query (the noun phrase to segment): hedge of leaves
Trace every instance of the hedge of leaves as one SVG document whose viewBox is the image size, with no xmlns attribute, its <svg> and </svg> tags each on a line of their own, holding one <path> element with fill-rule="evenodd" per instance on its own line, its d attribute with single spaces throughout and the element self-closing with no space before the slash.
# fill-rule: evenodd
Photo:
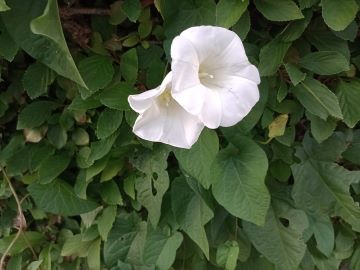
<svg viewBox="0 0 360 270">
<path fill-rule="evenodd" d="M 3 174 L 0 180 L 0 247 L 1 261 L 6 269 L 74 269 L 169 270 L 233 269 L 265 270 L 360 269 L 360 80 L 359 0 L 126 0 L 117 1 L 109 0 L 0 0 L 0 163 Z M 231 29 L 242 38 L 250 61 L 258 67 L 261 75 L 260 100 L 247 117 L 236 126 L 214 130 L 204 130 L 198 142 L 189 150 L 178 149 L 162 144 L 145 141 L 133 136 L 132 126 L 137 115 L 130 110 L 126 97 L 158 86 L 169 69 L 169 50 L 172 39 L 183 30 L 194 25 L 216 25 Z"/>
</svg>

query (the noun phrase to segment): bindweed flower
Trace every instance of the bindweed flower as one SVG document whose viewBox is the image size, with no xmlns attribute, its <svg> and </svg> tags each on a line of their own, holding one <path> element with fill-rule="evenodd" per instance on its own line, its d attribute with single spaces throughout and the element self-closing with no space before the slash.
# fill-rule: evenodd
<svg viewBox="0 0 360 270">
<path fill-rule="evenodd" d="M 129 95 L 128 100 L 130 105 L 133 110 L 140 114 L 137 119 L 133 127 L 133 132 L 138 136 L 143 139 L 156 142 L 160 142 L 182 148 L 190 148 L 197 140 L 204 126 L 199 120 L 197 116 L 191 115 L 174 100 L 171 93 L 171 86 L 172 76 L 170 72 L 164 79 L 160 86 L 156 88 L 137 95 Z"/>
<path fill-rule="evenodd" d="M 246 116 L 259 99 L 259 93 L 257 85 L 261 82 L 257 68 L 249 62 L 242 43 L 239 37 L 233 32 L 224 28 L 211 26 L 199 26 L 187 29 L 174 39 L 171 46 L 172 67 L 172 94 L 174 98 L 185 110 L 194 115 L 198 116 L 205 126 L 213 129 L 221 126 L 226 127 L 234 125 Z"/>
</svg>

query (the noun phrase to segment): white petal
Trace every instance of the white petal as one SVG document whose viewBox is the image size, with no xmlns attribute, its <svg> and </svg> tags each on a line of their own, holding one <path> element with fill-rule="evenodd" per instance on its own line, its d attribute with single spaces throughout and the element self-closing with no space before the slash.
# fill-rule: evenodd
<svg viewBox="0 0 360 270">
<path fill-rule="evenodd" d="M 209 26 L 198 26 L 196 27 L 192 27 L 182 32 L 180 36 L 185 38 L 189 40 L 193 45 L 197 53 L 200 63 L 204 62 L 207 59 L 219 56 L 230 46 L 234 39 L 238 39 L 241 45 L 240 49 L 237 53 L 238 56 L 246 57 L 244 49 L 241 42 L 239 38 L 235 33 L 231 31 L 221 27 Z"/>
<path fill-rule="evenodd" d="M 190 148 L 197 140 L 203 128 L 203 125 L 198 118 L 188 113 L 173 100 L 167 106 L 163 106 L 159 103 L 157 103 L 150 108 L 143 114 L 139 116 L 134 125 L 133 130 L 136 135 L 146 140 L 160 142 L 183 148 Z"/>
<path fill-rule="evenodd" d="M 220 87 L 218 91 L 221 102 L 223 108 L 222 113 L 220 126 L 227 127 L 234 125 L 243 119 L 250 111 L 253 107 L 259 100 L 259 91 L 257 85 L 252 81 L 245 79 L 241 77 L 231 76 L 225 76 L 217 82 Z"/>
<path fill-rule="evenodd" d="M 197 141 L 200 134 L 204 126 L 198 118 L 198 117 L 192 115 L 187 112 L 173 99 L 168 108 L 168 117 L 166 122 L 164 126 L 164 132 L 162 137 L 160 141 L 164 143 L 169 144 L 174 146 L 189 149 Z"/>
<path fill-rule="evenodd" d="M 219 95 L 219 91 L 206 88 L 205 101 L 200 114 L 199 115 L 200 120 L 203 122 L 206 127 L 213 129 L 218 128 L 221 122 L 222 114 L 223 109 L 222 106 L 221 100 Z"/>
<path fill-rule="evenodd" d="M 236 33 L 221 27 L 207 26 L 200 26 L 196 27 L 192 27 L 182 32 L 180 36 L 190 41 L 196 51 L 201 71 L 214 75 L 219 72 L 243 77 L 251 80 L 258 84 L 260 83 L 260 77 L 257 68 L 249 62 L 242 42 Z M 177 55 L 172 53 L 172 57 L 174 60 L 183 59 L 185 54 L 184 49 L 176 48 Z M 185 41 L 180 44 L 184 47 Z M 177 47 L 181 47 L 178 44 Z"/>
<path fill-rule="evenodd" d="M 155 98 L 162 94 L 169 85 L 171 82 L 172 73 L 170 71 L 166 76 L 161 84 L 161 85 L 154 89 L 146 91 L 140 94 L 134 95 L 129 95 L 128 97 L 128 101 L 130 106 L 134 111 L 138 113 L 142 113 L 146 110 L 151 106 L 152 106 L 155 101 Z"/>
<path fill-rule="evenodd" d="M 140 94 L 134 95 L 129 95 L 128 97 L 128 101 L 130 106 L 134 111 L 138 113 L 142 113 L 146 110 L 154 103 L 154 99 L 161 94 L 161 90 L 160 87 L 154 88 L 156 89 L 146 91 Z"/>
</svg>

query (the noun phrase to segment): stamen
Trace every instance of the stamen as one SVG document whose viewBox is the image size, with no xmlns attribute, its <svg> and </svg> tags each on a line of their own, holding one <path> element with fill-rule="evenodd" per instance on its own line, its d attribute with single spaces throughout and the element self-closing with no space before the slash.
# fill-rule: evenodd
<svg viewBox="0 0 360 270">
<path fill-rule="evenodd" d="M 161 101 L 164 102 L 166 106 L 168 106 L 171 100 L 171 94 L 170 90 L 166 89 L 160 96 Z"/>
<path fill-rule="evenodd" d="M 214 75 L 204 72 L 199 72 L 199 78 L 209 77 L 209 78 L 213 79 L 214 77 Z"/>
</svg>

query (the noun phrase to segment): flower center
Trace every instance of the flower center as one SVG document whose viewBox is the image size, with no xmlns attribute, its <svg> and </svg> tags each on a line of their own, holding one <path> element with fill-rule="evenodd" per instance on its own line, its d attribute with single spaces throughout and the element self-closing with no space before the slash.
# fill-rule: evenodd
<svg viewBox="0 0 360 270">
<path fill-rule="evenodd" d="M 199 78 L 201 79 L 208 78 L 213 79 L 214 77 L 215 76 L 206 72 L 199 72 Z"/>
<path fill-rule="evenodd" d="M 167 88 L 160 96 L 159 99 L 160 97 L 161 102 L 162 102 L 167 106 L 169 106 L 169 104 L 171 100 L 172 96 L 171 98 L 171 94 L 170 89 Z"/>
</svg>

